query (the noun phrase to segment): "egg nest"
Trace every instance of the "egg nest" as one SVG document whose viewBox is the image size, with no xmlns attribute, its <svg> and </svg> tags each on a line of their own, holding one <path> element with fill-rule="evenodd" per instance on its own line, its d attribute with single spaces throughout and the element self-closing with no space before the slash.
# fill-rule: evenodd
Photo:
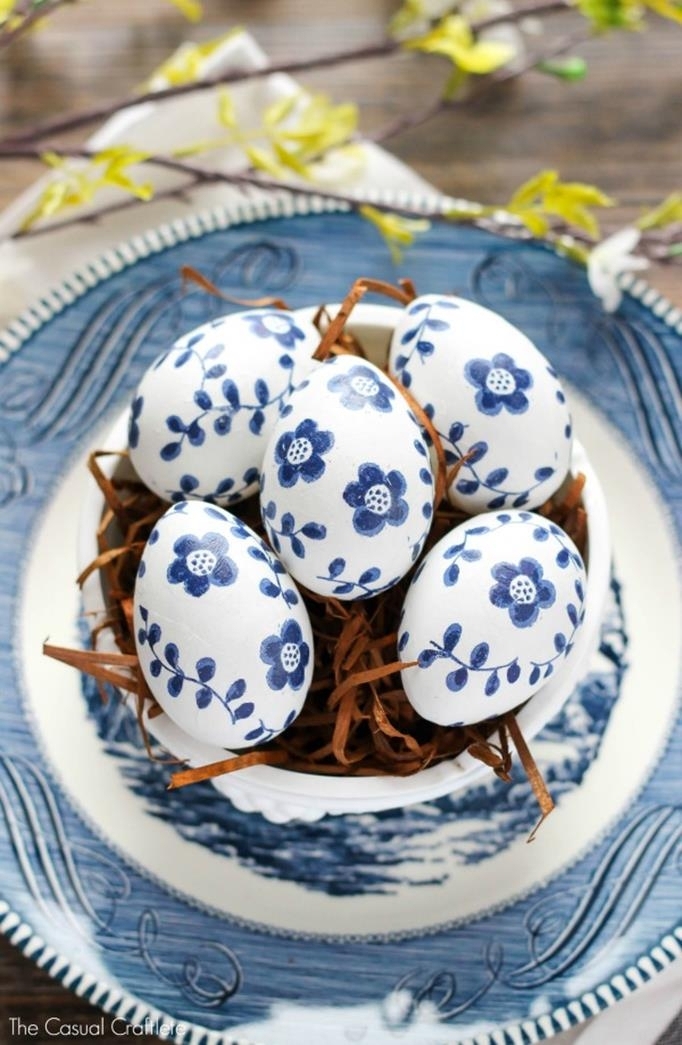
<svg viewBox="0 0 682 1045">
<path fill-rule="evenodd" d="M 398 584 L 373 598 L 354 602 L 324 597 L 299 587 L 312 624 L 315 654 L 313 679 L 301 714 L 284 732 L 267 743 L 215 766 L 215 771 L 190 770 L 176 776 L 178 785 L 257 763 L 273 764 L 297 772 L 333 775 L 410 775 L 465 751 L 489 765 L 502 779 L 508 779 L 511 765 L 510 734 L 532 779 L 534 767 L 518 729 L 513 712 L 469 726 L 440 726 L 424 720 L 411 706 L 400 683 L 400 664 L 394 660 L 400 613 L 413 573 L 424 555 L 449 531 L 469 517 L 442 499 L 435 508 L 433 524 L 419 560 Z M 123 478 L 124 467 L 110 479 L 100 467 L 102 452 L 92 453 L 89 466 L 103 493 L 105 508 L 97 535 L 99 554 L 78 580 L 82 583 L 93 571 L 99 570 L 107 607 L 106 618 L 92 633 L 95 649 L 102 630 L 111 630 L 120 654 L 79 651 L 46 650 L 98 678 L 104 689 L 109 684 L 131 692 L 137 700 L 138 716 L 150 756 L 152 751 L 146 731 L 144 710 L 149 720 L 161 713 L 145 682 L 137 659 L 133 621 L 133 595 L 138 566 L 147 538 L 168 505 L 135 478 Z M 569 476 L 556 495 L 535 511 L 561 527 L 585 556 L 588 522 L 581 500 L 584 476 Z M 231 511 L 266 541 L 257 496 L 231 507 Z"/>
</svg>

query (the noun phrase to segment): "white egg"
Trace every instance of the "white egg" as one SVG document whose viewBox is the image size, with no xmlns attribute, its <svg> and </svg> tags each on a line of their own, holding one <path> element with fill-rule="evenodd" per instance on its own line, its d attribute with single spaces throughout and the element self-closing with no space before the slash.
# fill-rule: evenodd
<svg viewBox="0 0 682 1045">
<path fill-rule="evenodd" d="M 292 575 L 311 591 L 343 599 L 367 598 L 392 586 L 406 573 L 421 551 L 432 520 L 433 479 L 427 448 L 417 423 L 403 396 L 377 367 L 356 357 L 340 356 L 321 364 L 293 395 L 274 429 L 263 461 L 261 508 L 269 539 Z"/>
<path fill-rule="evenodd" d="M 151 365 L 143 377 L 133 399 L 129 424 L 130 459 L 143 482 L 164 500 L 202 499 L 225 505 L 241 500 L 257 490 L 261 460 L 271 430 L 294 387 L 315 364 L 311 358 L 321 338 L 312 323 L 294 313 L 272 308 L 261 308 L 230 314 L 206 323 L 179 339 Z"/>
<path fill-rule="evenodd" d="M 393 334 L 388 366 L 429 414 L 442 438 L 449 464 L 465 459 L 448 490 L 450 502 L 470 514 L 509 507 L 538 507 L 559 488 L 569 469 L 572 440 L 571 420 L 564 391 L 549 361 L 522 332 L 493 311 L 466 300 L 448 295 L 427 294 L 414 300 L 406 309 Z"/>
<path fill-rule="evenodd" d="M 402 661 L 416 661 L 418 665 L 402 670 L 402 681 L 409 701 L 423 718 L 443 725 L 470 724 L 498 715 L 526 701 L 551 676 L 561 673 L 583 620 L 586 588 L 585 568 L 577 548 L 563 530 L 539 515 L 524 510 L 483 514 L 454 528 L 428 552 L 414 577 L 405 599 L 399 634 L 399 650 Z"/>
<path fill-rule="evenodd" d="M 250 528 L 223 509 L 198 502 L 181 502 L 168 509 L 151 533 L 142 557 L 135 586 L 134 615 L 137 650 L 142 671 L 154 697 L 173 721 L 194 739 L 228 748 L 240 748 L 267 741 L 288 727 L 301 710 L 312 676 L 314 659 L 313 640 L 308 613 L 298 592 L 280 562 Z"/>
</svg>

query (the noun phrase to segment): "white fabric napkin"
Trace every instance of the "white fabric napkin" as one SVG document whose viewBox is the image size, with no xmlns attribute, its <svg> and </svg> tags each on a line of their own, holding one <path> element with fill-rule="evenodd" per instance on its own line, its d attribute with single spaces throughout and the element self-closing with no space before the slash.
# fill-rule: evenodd
<svg viewBox="0 0 682 1045">
<path fill-rule="evenodd" d="M 88 260 L 143 230 L 227 201 L 238 194 L 230 185 L 213 185 L 194 189 L 190 201 L 160 200 L 104 218 L 95 225 L 81 225 L 0 246 L 0 323 L 13 318 L 24 306 Z M 89 146 L 97 150 L 120 143 L 159 152 L 216 135 L 216 96 L 210 91 L 180 97 L 163 105 L 147 102 L 114 116 L 90 139 Z M 652 1045 L 670 1022 L 682 1001 L 682 959 L 632 996 L 587 1023 L 554 1038 L 558 1045 Z M 436 195 L 438 191 L 389 153 L 370 143 L 365 143 L 365 165 L 345 190 L 361 196 L 378 190 Z M 278 73 L 231 87 L 236 109 L 242 119 L 259 114 L 268 103 L 299 90 L 295 80 Z M 206 77 L 224 72 L 264 67 L 268 58 L 248 33 L 229 38 L 206 62 L 201 73 Z M 18 228 L 35 205 L 47 181 L 45 175 L 0 215 L 0 241 Z M 239 170 L 244 159 L 232 148 L 219 153 L 219 161 L 225 170 Z M 156 168 L 153 179 L 158 188 L 171 187 L 174 175 Z"/>
</svg>

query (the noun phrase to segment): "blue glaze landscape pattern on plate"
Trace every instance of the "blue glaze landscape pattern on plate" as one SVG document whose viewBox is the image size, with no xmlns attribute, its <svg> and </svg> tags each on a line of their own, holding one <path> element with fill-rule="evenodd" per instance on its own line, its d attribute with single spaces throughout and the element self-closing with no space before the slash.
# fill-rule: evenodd
<svg viewBox="0 0 682 1045">
<path fill-rule="evenodd" d="M 303 938 L 220 915 L 171 892 L 127 861 L 82 820 L 49 765 L 41 765 L 14 652 L 19 643 L 15 629 L 0 638 L 2 692 L 20 696 L 0 703 L 0 864 L 3 876 L 0 928 L 55 974 L 110 1011 L 131 1015 L 139 1004 L 236 1039 L 249 1022 L 263 1027 L 252 1037 L 263 1042 L 282 1007 L 293 1006 L 301 1022 L 332 1005 L 365 1041 L 451 1042 L 473 1026 L 479 1042 L 489 1042 L 492 1026 L 528 1023 L 542 1037 L 587 1016 L 637 986 L 633 965 L 644 955 L 640 982 L 681 951 L 672 929 L 678 913 L 682 811 L 678 803 L 682 726 L 672 723 L 667 749 L 629 809 L 554 882 L 470 922 L 433 931 L 379 939 Z M 373 229 L 349 213 L 271 219 L 216 231 L 149 255 L 100 281 L 94 270 L 90 290 L 70 292 L 72 301 L 50 317 L 4 364 L 0 399 L 0 525 L 4 551 L 0 565 L 0 604 L 5 620 L 16 620 L 30 535 L 70 460 L 90 446 L 91 427 L 130 400 L 140 373 L 169 341 L 225 307 L 197 290 L 185 294 L 178 274 L 181 264 L 195 265 L 229 294 L 280 293 L 294 306 L 341 298 L 361 267 L 379 278 L 412 277 L 423 289 L 462 294 L 496 309 L 528 333 L 557 368 L 627 440 L 654 487 L 664 496 L 679 541 L 682 508 L 679 406 L 680 340 L 666 320 L 629 298 L 616 316 L 605 316 L 591 295 L 582 271 L 540 247 L 506 241 L 476 230 L 439 226 L 420 239 L 397 274 Z M 247 819 L 253 843 L 231 855 L 262 877 L 293 877 L 308 890 L 343 891 L 337 866 L 342 852 L 354 894 L 391 891 L 405 876 L 389 840 L 386 865 L 376 858 L 382 843 L 406 825 L 426 844 L 430 828 L 426 809 L 371 817 L 368 831 L 353 817 L 282 830 L 289 842 L 273 855 L 272 828 L 257 817 Z M 624 668 L 622 624 L 618 611 L 603 638 L 604 678 L 592 678 L 549 728 L 570 745 L 571 758 L 553 766 L 549 780 L 559 804 L 577 790 L 596 757 Z M 451 862 L 426 868 L 425 878 L 437 883 L 464 863 L 480 866 L 528 826 L 532 811 L 525 782 L 518 779 L 507 792 L 491 782 L 432 805 L 436 813 L 495 821 L 496 831 L 473 827 L 451 846 Z M 143 790 L 157 817 L 162 799 L 156 767 L 132 755 L 133 723 L 126 710 L 115 704 L 91 727 L 104 730 L 131 787 Z M 201 846 L 209 791 L 200 787 L 175 810 L 175 828 Z M 327 831 L 319 867 L 293 854 Z M 419 1024 L 425 1002 L 442 1024 Z M 499 1033 L 499 1041 L 523 1040 L 519 1030 Z M 233 822 L 218 824 L 219 836 L 237 828 L 239 813 Z M 333 270 L 327 264 L 330 242 L 335 244 Z M 370 1016 L 377 1033 L 361 1031 Z"/>
</svg>

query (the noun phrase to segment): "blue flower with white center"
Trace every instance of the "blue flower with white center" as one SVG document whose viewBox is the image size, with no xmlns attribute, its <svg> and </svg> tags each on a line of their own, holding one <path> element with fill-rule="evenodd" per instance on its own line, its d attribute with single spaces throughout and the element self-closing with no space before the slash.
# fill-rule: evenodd
<svg viewBox="0 0 682 1045">
<path fill-rule="evenodd" d="M 353 527 L 359 535 L 371 537 L 380 533 L 386 525 L 401 526 L 408 517 L 408 505 L 403 496 L 406 490 L 406 482 L 401 472 L 394 470 L 384 473 L 378 465 L 368 462 L 360 466 L 358 473 L 358 480 L 348 484 L 344 490 L 343 497 L 346 503 L 354 509 L 353 520 Z"/>
<path fill-rule="evenodd" d="M 232 584 L 237 578 L 237 566 L 227 554 L 228 542 L 221 534 L 210 532 L 201 537 L 190 535 L 184 535 L 176 540 L 172 548 L 177 556 L 167 570 L 167 579 L 172 584 L 183 584 L 186 592 L 195 597 L 200 597 L 208 591 L 211 585 L 222 587 Z"/>
<path fill-rule="evenodd" d="M 136 396 L 132 403 L 128 429 L 128 443 L 130 448 L 135 449 L 138 445 L 140 432 L 138 422 L 141 415 L 144 404 L 144 396 Z"/>
<path fill-rule="evenodd" d="M 346 374 L 339 374 L 333 377 L 327 384 L 329 390 L 340 395 L 341 404 L 349 410 L 362 410 L 366 406 L 384 414 L 392 411 L 392 401 L 395 397 L 395 393 L 389 384 L 379 379 L 375 371 L 368 366 L 360 364 L 352 367 Z"/>
<path fill-rule="evenodd" d="M 491 603 L 499 608 L 508 610 L 511 621 L 516 627 L 523 628 L 532 626 L 538 618 L 540 610 L 550 607 L 556 600 L 556 590 L 553 584 L 543 577 L 543 567 L 536 559 L 524 556 L 517 565 L 507 562 L 501 562 L 492 567 L 491 572 L 492 576 L 497 583 L 490 589 L 489 596 Z"/>
<path fill-rule="evenodd" d="M 305 419 L 298 424 L 295 430 L 284 433 L 277 442 L 275 448 L 275 460 L 279 467 L 278 478 L 281 485 L 288 488 L 294 486 L 300 477 L 305 483 L 312 483 L 322 476 L 326 467 L 321 455 L 328 452 L 334 444 L 334 438 L 331 432 L 318 429 L 317 422 L 311 419 Z"/>
<path fill-rule="evenodd" d="M 304 640 L 300 625 L 292 618 L 283 624 L 279 636 L 273 634 L 262 641 L 260 648 L 260 659 L 269 666 L 266 676 L 267 684 L 271 690 L 281 690 L 288 685 L 295 690 L 300 689 L 304 682 L 305 672 L 310 656 L 310 647 Z"/>
<path fill-rule="evenodd" d="M 470 360 L 466 365 L 464 371 L 466 379 L 477 389 L 475 400 L 480 412 L 492 416 L 498 415 L 504 407 L 511 414 L 523 414 L 528 408 L 529 402 L 525 393 L 534 383 L 529 371 L 516 366 L 512 357 L 504 353 L 497 353 L 492 360 L 478 359 Z"/>
<path fill-rule="evenodd" d="M 250 327 L 251 332 L 257 336 L 266 339 L 274 339 L 284 348 L 291 349 L 295 348 L 297 341 L 303 341 L 305 337 L 304 333 L 297 325 L 292 316 L 282 311 L 274 310 L 269 312 L 262 312 L 245 315 L 244 320 Z"/>
</svg>

